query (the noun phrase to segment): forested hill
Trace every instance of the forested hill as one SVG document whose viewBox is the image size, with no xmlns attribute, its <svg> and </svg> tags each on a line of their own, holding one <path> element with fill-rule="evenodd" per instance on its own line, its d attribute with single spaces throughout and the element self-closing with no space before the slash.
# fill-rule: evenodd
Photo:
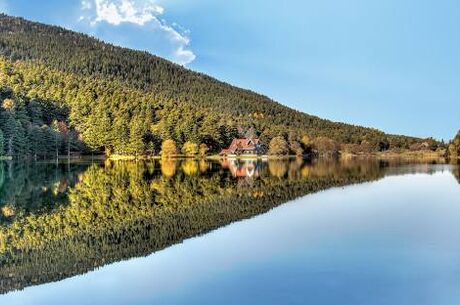
<svg viewBox="0 0 460 305">
<path fill-rule="evenodd" d="M 303 138 L 329 138 L 340 144 L 365 145 L 374 151 L 392 148 L 407 148 L 423 140 L 411 137 L 388 135 L 374 129 L 333 122 L 293 110 L 259 94 L 232 86 L 200 73 L 195 72 L 148 53 L 114 46 L 85 35 L 67 30 L 0 14 L 1 101 L 0 116 L 0 149 L 10 154 L 42 155 L 57 148 L 45 147 L 49 141 L 44 141 L 39 153 L 26 145 L 28 139 L 39 133 L 38 129 L 49 138 L 56 138 L 60 151 L 74 147 L 80 149 L 85 145 L 90 149 L 126 154 L 158 153 L 162 140 L 173 139 L 180 146 L 187 142 L 206 145 L 215 152 L 229 143 L 233 137 L 249 129 L 253 130 L 267 143 L 276 136 L 282 136 L 292 144 Z M 54 113 L 48 111 L 52 104 Z"/>
</svg>

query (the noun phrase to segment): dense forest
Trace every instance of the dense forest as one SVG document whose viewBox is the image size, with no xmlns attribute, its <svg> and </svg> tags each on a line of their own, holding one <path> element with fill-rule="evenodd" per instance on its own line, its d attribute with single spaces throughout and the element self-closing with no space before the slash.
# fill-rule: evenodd
<svg viewBox="0 0 460 305">
<path fill-rule="evenodd" d="M 297 154 L 308 149 L 343 149 L 354 151 L 381 151 L 391 149 L 420 149 L 425 148 L 436 149 L 439 143 L 433 140 L 386 134 L 378 130 L 329 121 L 288 108 L 262 95 L 232 86 L 147 53 L 114 46 L 80 33 L 4 15 L 0 15 L 0 154 L 41 158 L 77 152 L 102 152 L 129 155 L 159 154 L 164 141 L 173 140 L 180 151 L 184 144 L 202 146 L 205 152 L 217 152 L 222 148 L 228 146 L 232 139 L 249 131 L 267 144 L 278 136 L 285 140 L 290 151 Z"/>
</svg>

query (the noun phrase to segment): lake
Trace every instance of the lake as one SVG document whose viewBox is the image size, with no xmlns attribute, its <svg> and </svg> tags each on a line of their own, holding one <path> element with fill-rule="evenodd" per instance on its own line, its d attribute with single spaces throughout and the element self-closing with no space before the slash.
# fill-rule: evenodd
<svg viewBox="0 0 460 305">
<path fill-rule="evenodd" d="M 239 161 L 215 162 L 188 160 L 171 160 L 144 162 L 85 161 L 66 163 L 30 163 L 0 162 L 0 304 L 72 305 L 95 304 L 338 304 L 456 304 L 460 301 L 460 168 L 456 165 L 428 163 L 422 164 L 369 160 L 360 160 L 307 162 L 300 160 L 278 161 Z"/>
</svg>

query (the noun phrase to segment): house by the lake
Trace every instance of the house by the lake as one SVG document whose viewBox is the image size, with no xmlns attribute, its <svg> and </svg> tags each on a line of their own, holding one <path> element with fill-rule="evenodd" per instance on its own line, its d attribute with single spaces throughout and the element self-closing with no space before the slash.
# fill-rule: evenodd
<svg viewBox="0 0 460 305">
<path fill-rule="evenodd" d="M 221 151 L 219 155 L 222 157 L 228 157 L 249 156 L 256 156 L 260 155 L 264 153 L 264 147 L 262 143 L 259 139 L 253 138 L 246 138 L 242 139 L 233 139 L 232 143 L 228 148 Z"/>
</svg>

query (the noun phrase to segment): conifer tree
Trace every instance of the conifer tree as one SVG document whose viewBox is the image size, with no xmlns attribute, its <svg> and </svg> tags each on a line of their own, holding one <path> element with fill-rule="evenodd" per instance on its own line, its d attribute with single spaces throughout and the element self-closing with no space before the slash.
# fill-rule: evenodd
<svg viewBox="0 0 460 305">
<path fill-rule="evenodd" d="M 3 156 L 4 152 L 4 139 L 2 130 L 0 128 L 0 156 Z"/>
</svg>

